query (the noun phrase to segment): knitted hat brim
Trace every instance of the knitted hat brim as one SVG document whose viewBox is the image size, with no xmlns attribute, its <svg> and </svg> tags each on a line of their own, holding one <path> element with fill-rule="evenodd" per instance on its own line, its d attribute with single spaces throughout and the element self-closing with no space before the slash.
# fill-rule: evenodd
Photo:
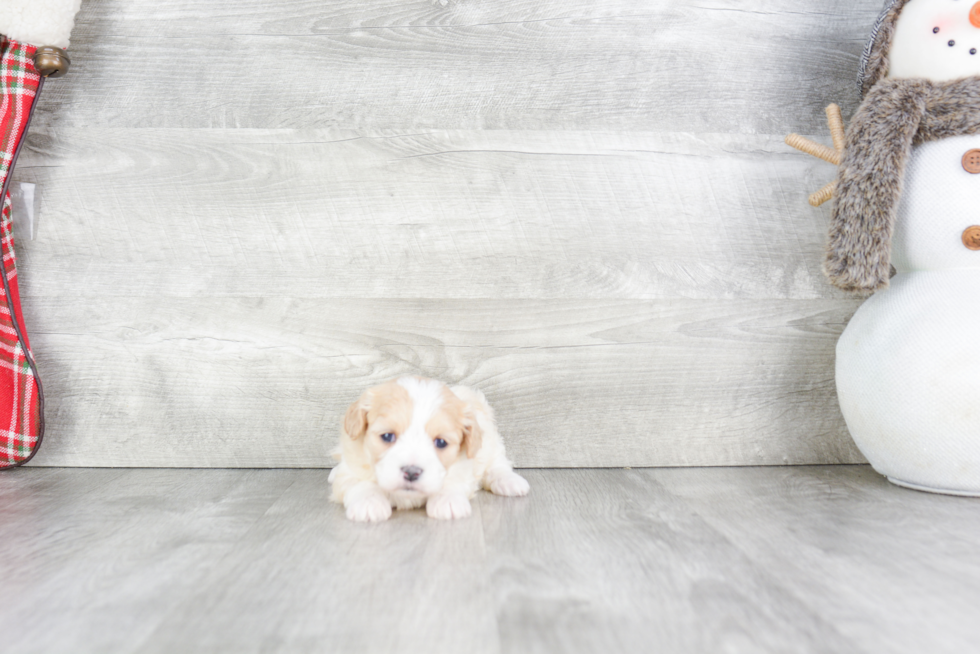
<svg viewBox="0 0 980 654">
<path fill-rule="evenodd" d="M 910 0 L 887 0 L 875 23 L 866 46 L 862 55 L 857 82 L 861 96 L 864 97 L 873 86 L 887 75 L 889 64 L 888 56 L 898 17 L 904 7 Z"/>
</svg>

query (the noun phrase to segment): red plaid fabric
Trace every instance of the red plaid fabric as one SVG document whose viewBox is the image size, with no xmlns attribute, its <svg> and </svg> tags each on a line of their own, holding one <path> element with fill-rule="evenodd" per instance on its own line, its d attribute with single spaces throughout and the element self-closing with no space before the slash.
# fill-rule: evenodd
<svg viewBox="0 0 980 654">
<path fill-rule="evenodd" d="M 20 308 L 9 193 L 3 193 L 3 206 L 0 218 L 0 244 L 2 248 L 2 271 L 7 283 L 0 285 L 0 468 L 21 464 L 34 455 L 42 435 L 42 420 L 40 404 L 40 388 Z M 30 113 L 41 79 L 33 64 L 34 47 L 12 41 L 0 35 L 0 188 L 6 190 L 18 147 L 25 133 Z"/>
</svg>

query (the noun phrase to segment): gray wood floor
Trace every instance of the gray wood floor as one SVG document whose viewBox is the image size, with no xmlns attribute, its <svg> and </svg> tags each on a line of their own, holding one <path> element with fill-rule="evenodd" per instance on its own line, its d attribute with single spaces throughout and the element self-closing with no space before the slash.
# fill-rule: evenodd
<svg viewBox="0 0 980 654">
<path fill-rule="evenodd" d="M 839 413 L 833 385 L 834 342 L 859 303 L 830 288 L 820 272 L 829 208 L 813 210 L 805 198 L 833 177 L 833 167 L 785 146 L 783 135 L 797 131 L 829 143 L 823 108 L 832 101 L 854 112 L 858 58 L 882 0 L 444 0 L 84 0 L 71 41 L 72 72 L 46 85 L 16 178 L 41 184 L 42 207 L 37 241 L 20 238 L 20 279 L 27 321 L 49 400 L 49 436 L 36 465 L 326 467 L 342 411 L 366 387 L 399 374 L 419 373 L 480 387 L 495 405 L 513 457 L 523 466 L 717 465 L 862 462 Z"/>
<path fill-rule="evenodd" d="M 400 513 L 383 525 L 350 524 L 327 498 L 326 470 L 22 469 L 0 474 L 0 630 L 4 653 L 425 652 L 692 652 L 963 653 L 976 651 L 980 636 L 980 557 L 980 504 L 975 500 L 923 494 L 893 487 L 865 466 L 823 467 L 525 471 L 533 486 L 530 497 L 516 500 L 479 495 L 472 519 L 453 523 L 432 522 L 420 512 Z"/>
</svg>

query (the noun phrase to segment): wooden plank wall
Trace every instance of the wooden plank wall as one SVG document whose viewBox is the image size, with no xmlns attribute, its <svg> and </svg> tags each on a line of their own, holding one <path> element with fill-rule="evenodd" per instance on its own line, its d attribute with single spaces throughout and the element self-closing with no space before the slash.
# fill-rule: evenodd
<svg viewBox="0 0 980 654">
<path fill-rule="evenodd" d="M 828 140 L 823 107 L 835 100 L 849 117 L 858 103 L 853 77 L 880 0 L 337 0 L 212 0 L 85 0 L 72 38 L 72 72 L 48 85 L 16 177 L 42 185 L 42 214 L 37 241 L 19 241 L 24 304 L 48 399 L 48 436 L 36 465 L 187 466 L 327 466 L 341 413 L 364 387 L 400 374 L 419 373 L 481 387 L 495 405 L 513 457 L 521 466 L 681 466 L 861 462 L 837 408 L 833 375 L 834 343 L 859 302 L 831 289 L 819 272 L 829 209 L 812 210 L 805 196 L 832 178 L 832 167 L 789 150 L 781 140 L 791 130 Z"/>
</svg>

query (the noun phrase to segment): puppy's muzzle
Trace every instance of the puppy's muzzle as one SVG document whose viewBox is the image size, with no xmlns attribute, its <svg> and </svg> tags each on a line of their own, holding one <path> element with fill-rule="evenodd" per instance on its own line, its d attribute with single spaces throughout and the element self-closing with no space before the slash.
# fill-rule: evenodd
<svg viewBox="0 0 980 654">
<path fill-rule="evenodd" d="M 419 479 L 423 472 L 423 469 L 417 466 L 405 466 L 401 468 L 403 473 L 404 479 L 409 482 L 414 482 Z"/>
</svg>

